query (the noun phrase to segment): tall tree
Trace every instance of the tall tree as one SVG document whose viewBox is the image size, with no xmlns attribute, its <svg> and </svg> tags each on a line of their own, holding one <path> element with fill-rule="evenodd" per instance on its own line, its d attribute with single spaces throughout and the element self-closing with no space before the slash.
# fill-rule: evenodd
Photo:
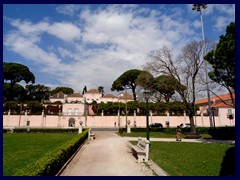
<svg viewBox="0 0 240 180">
<path fill-rule="evenodd" d="M 34 74 L 30 71 L 28 67 L 21 64 L 9 62 L 3 62 L 3 77 L 5 81 L 8 81 L 8 79 L 13 87 L 16 83 L 18 83 L 23 80 L 24 81 L 27 83 L 31 82 L 34 83 L 35 83 L 35 78 Z"/>
<path fill-rule="evenodd" d="M 104 87 L 103 86 L 99 86 L 98 89 L 99 92 L 101 92 L 103 98 L 104 94 Z"/>
<path fill-rule="evenodd" d="M 22 102 L 26 100 L 27 93 L 23 86 L 19 85 L 21 84 L 16 84 L 12 86 L 10 83 L 4 83 L 3 90 L 3 97 L 4 101 L 10 101 L 14 100 L 16 101 L 20 101 Z"/>
<path fill-rule="evenodd" d="M 84 93 L 87 92 L 87 86 L 85 85 L 83 89 L 82 94 L 82 95 L 86 94 Z"/>
<path fill-rule="evenodd" d="M 153 86 L 155 90 L 159 92 L 164 98 L 166 102 L 169 102 L 171 97 L 172 97 L 173 94 L 175 94 L 176 87 L 174 86 L 178 83 L 176 82 L 177 80 L 172 76 L 165 75 L 161 75 L 155 78 L 154 86 Z"/>
<path fill-rule="evenodd" d="M 136 80 L 136 84 L 137 84 L 143 88 L 145 89 L 152 90 L 154 83 L 154 78 L 152 74 L 150 72 L 143 70 L 138 76 Z"/>
<path fill-rule="evenodd" d="M 50 88 L 46 86 L 39 84 L 35 85 L 26 85 L 26 87 L 25 87 L 27 92 L 28 98 L 28 100 L 34 101 L 33 100 L 41 102 L 44 100 L 45 100 L 49 99 L 50 93 Z"/>
<path fill-rule="evenodd" d="M 75 91 L 71 88 L 67 87 L 57 87 L 51 91 L 51 93 L 52 95 L 57 93 L 61 91 L 65 94 L 73 94 L 74 92 Z"/>
<path fill-rule="evenodd" d="M 111 90 L 113 91 L 117 90 L 115 91 L 122 91 L 128 88 L 131 89 L 132 89 L 132 93 L 134 98 L 134 101 L 136 101 L 136 94 L 135 90 L 137 86 L 136 82 L 135 82 L 138 76 L 142 71 L 137 69 L 132 69 L 130 70 L 129 70 L 125 72 L 120 76 L 113 82 Z"/>
<path fill-rule="evenodd" d="M 179 94 L 185 106 L 186 111 L 189 117 L 191 126 L 191 132 L 194 133 L 196 132 L 193 118 L 194 114 L 195 96 L 195 87 L 197 75 L 203 63 L 201 56 L 203 48 L 203 42 L 192 42 L 183 48 L 179 57 L 174 59 L 172 52 L 169 48 L 165 47 L 153 52 L 148 56 L 152 59 L 146 64 L 145 68 L 154 72 L 161 75 L 168 75 L 174 77 L 176 80 L 175 84 L 176 90 Z"/>
<path fill-rule="evenodd" d="M 152 91 L 151 92 L 151 98 L 152 96 L 154 100 L 155 99 L 159 102 L 161 101 L 162 97 L 162 95 L 156 90 L 154 86 L 155 84 L 155 79 L 151 73 L 147 71 L 143 70 L 138 76 L 136 80 L 136 84 L 137 84 L 142 88 L 146 90 Z M 140 97 L 142 96 L 140 95 L 139 95 Z"/>
<path fill-rule="evenodd" d="M 227 27 L 226 30 L 226 34 L 220 36 L 220 39 L 215 49 L 208 52 L 206 56 L 204 58 L 211 64 L 213 69 L 209 74 L 210 79 L 219 84 L 227 89 L 231 96 L 233 105 L 235 108 L 235 102 L 233 96 L 233 92 L 235 92 L 235 22 L 231 22 Z"/>
</svg>

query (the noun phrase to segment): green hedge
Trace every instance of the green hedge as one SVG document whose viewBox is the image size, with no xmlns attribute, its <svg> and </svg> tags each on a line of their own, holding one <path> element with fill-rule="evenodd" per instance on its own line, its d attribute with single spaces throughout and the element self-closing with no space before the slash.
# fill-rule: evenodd
<svg viewBox="0 0 240 180">
<path fill-rule="evenodd" d="M 235 138 L 235 127 L 218 127 L 214 128 L 204 127 L 196 127 L 196 133 L 201 134 L 207 134 L 211 135 L 213 139 L 230 140 L 234 140 Z M 162 132 L 168 134 L 176 134 L 176 128 L 150 128 L 150 132 Z M 146 132 L 146 128 L 131 128 L 131 131 L 134 132 Z M 191 128 L 183 128 L 181 129 L 183 134 L 186 133 L 191 132 Z M 120 135 L 121 134 L 124 132 L 126 132 L 126 128 L 120 128 L 119 131 Z"/>
<path fill-rule="evenodd" d="M 88 129 L 87 129 L 83 131 L 83 133 L 76 135 L 76 137 L 61 146 L 57 149 L 50 153 L 44 156 L 36 161 L 29 164 L 25 167 L 22 169 L 17 171 L 14 175 L 15 176 L 55 176 L 59 171 L 65 163 L 76 151 L 84 142 L 88 137 Z"/>
<path fill-rule="evenodd" d="M 235 127 L 218 127 L 216 128 L 211 128 L 209 129 L 209 133 L 207 133 L 211 135 L 213 139 L 226 140 L 235 140 Z"/>
<path fill-rule="evenodd" d="M 25 128 L 14 128 L 13 131 L 15 133 L 27 133 L 25 132 L 32 133 L 78 133 L 78 128 L 65 128 L 67 129 L 59 128 L 38 128 L 24 127 Z M 9 129 L 3 129 L 3 133 L 11 132 L 9 127 Z M 29 132 L 28 129 L 28 128 L 29 128 Z M 85 130 L 84 128 L 83 130 Z"/>
<path fill-rule="evenodd" d="M 131 128 L 131 131 L 134 132 L 146 132 L 146 128 Z M 152 132 L 163 132 L 163 129 L 165 128 L 159 128 L 155 127 L 154 128 L 150 128 L 148 129 Z M 119 128 L 119 133 L 122 134 L 123 132 L 127 132 L 127 129 L 125 128 Z"/>
</svg>

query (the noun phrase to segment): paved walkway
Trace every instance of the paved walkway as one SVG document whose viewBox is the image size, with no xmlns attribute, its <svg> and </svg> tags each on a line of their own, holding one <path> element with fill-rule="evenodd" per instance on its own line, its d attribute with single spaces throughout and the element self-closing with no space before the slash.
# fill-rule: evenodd
<svg viewBox="0 0 240 180">
<path fill-rule="evenodd" d="M 82 147 L 81 149 L 70 162 L 66 167 L 61 174 L 61 176 L 153 176 L 153 168 L 154 172 L 161 176 L 166 176 L 167 174 L 151 160 L 148 162 L 148 166 L 144 163 L 138 163 L 132 154 L 129 141 L 136 140 L 137 142 L 138 137 L 121 137 L 117 135 L 112 131 L 96 131 L 96 139 L 87 141 Z M 236 142 L 234 141 L 207 140 L 200 139 L 182 139 L 182 142 L 217 143 L 223 143 L 232 144 Z M 175 141 L 175 138 L 151 138 L 150 141 Z"/>
<path fill-rule="evenodd" d="M 109 131 L 96 131 L 96 140 L 89 140 L 81 149 L 67 166 L 65 170 L 61 174 L 61 176 L 152 176 L 153 174 L 152 170 L 147 167 L 144 163 L 138 163 L 136 159 L 133 156 L 129 147 L 129 144 L 127 140 L 118 136 L 113 132 Z"/>
</svg>

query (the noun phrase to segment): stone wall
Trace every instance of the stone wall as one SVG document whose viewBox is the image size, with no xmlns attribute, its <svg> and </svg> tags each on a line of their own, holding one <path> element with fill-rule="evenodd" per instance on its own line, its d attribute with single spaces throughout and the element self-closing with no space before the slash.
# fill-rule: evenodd
<svg viewBox="0 0 240 180">
<path fill-rule="evenodd" d="M 79 122 L 82 121 L 84 126 L 91 127 L 114 127 L 116 121 L 116 126 L 118 126 L 118 122 L 122 128 L 126 125 L 126 116 L 70 116 L 66 116 L 40 115 L 13 115 L 7 114 L 9 115 L 3 115 L 3 127 L 24 127 L 28 125 L 31 127 L 61 127 L 63 128 L 72 126 L 75 127 L 79 127 Z M 186 116 L 149 116 L 149 124 L 157 122 L 162 123 L 165 128 L 166 121 L 170 121 L 170 127 L 175 127 L 182 123 L 189 123 L 189 118 Z M 222 116 L 220 115 L 215 117 L 215 126 L 235 126 L 235 119 L 230 121 L 226 116 Z M 131 126 L 134 126 L 134 121 L 136 121 L 137 127 L 146 127 L 146 116 L 127 116 L 127 120 L 131 120 Z M 195 123 L 195 125 L 205 127 L 209 127 L 210 125 L 208 116 L 196 116 Z"/>
</svg>

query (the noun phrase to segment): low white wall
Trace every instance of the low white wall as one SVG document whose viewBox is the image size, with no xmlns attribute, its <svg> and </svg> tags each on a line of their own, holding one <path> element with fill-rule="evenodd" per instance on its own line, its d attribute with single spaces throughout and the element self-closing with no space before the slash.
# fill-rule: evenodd
<svg viewBox="0 0 240 180">
<path fill-rule="evenodd" d="M 117 127 L 119 122 L 121 127 L 123 127 L 126 125 L 126 116 L 86 116 L 88 117 L 80 116 L 68 116 L 36 115 L 3 115 L 3 127 L 23 127 L 27 126 L 27 121 L 31 122 L 30 123 L 30 127 L 69 127 L 69 118 L 74 118 L 75 122 L 75 127 L 79 127 L 79 122 L 82 121 L 84 126 L 91 127 L 114 127 L 116 121 L 116 125 Z M 149 116 L 149 124 L 157 122 L 162 123 L 165 128 L 165 122 L 168 121 L 170 122 L 170 127 L 175 127 L 182 123 L 189 123 L 189 118 L 186 116 Z M 235 119 L 230 121 L 227 117 L 223 117 L 220 115 L 215 117 L 215 126 L 235 126 Z M 146 116 L 127 116 L 127 120 L 131 120 L 131 126 L 133 126 L 135 120 L 137 127 L 146 127 Z M 194 118 L 195 125 L 205 127 L 210 127 L 209 116 L 196 116 L 196 119 Z"/>
</svg>

